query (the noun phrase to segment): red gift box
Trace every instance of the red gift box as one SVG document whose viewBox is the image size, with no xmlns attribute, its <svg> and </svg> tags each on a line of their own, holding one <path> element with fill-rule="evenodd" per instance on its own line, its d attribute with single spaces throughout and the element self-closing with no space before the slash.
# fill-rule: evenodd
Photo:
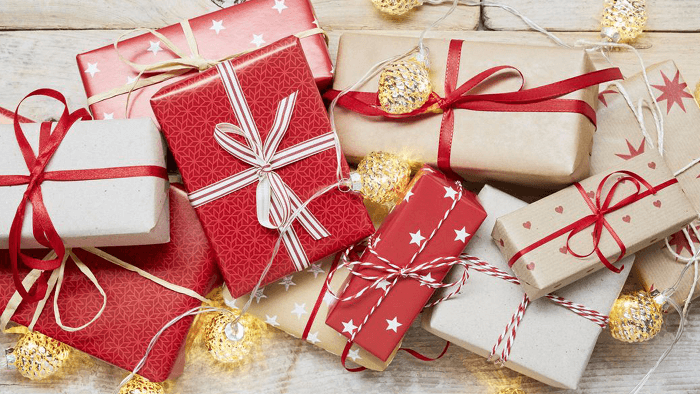
<svg viewBox="0 0 700 394">
<path fill-rule="evenodd" d="M 182 175 L 192 203 L 217 254 L 219 265 L 232 295 L 237 298 L 252 290 L 272 256 L 280 231 L 262 224 L 268 219 L 278 224 L 287 222 L 291 212 L 321 189 L 337 182 L 338 159 L 345 177 L 349 169 L 342 155 L 336 153 L 333 133 L 322 101 L 305 58 L 298 38 L 289 37 L 262 49 L 227 62 L 159 92 L 151 102 Z M 370 235 L 374 229 L 359 195 L 343 192 L 336 187 L 309 203 L 306 210 L 292 222 L 291 231 L 283 233 L 283 243 L 263 284 L 275 281 Z M 266 206 L 272 204 L 270 214 L 257 212 Z"/>
<path fill-rule="evenodd" d="M 144 355 L 151 339 L 170 320 L 191 309 L 201 305 L 201 301 L 189 296 L 175 292 L 124 268 L 117 266 L 83 250 L 73 249 L 74 253 L 89 267 L 106 293 L 107 305 L 101 316 L 92 324 L 77 332 L 65 331 L 57 325 L 50 301 L 41 314 L 34 329 L 48 336 L 116 366 L 132 371 Z M 143 246 L 103 248 L 99 249 L 170 283 L 184 287 L 205 296 L 220 280 L 216 267 L 214 254 L 184 191 L 180 187 L 170 186 L 171 242 L 167 244 Z M 66 266 L 58 302 L 63 324 L 75 327 L 85 324 L 101 309 L 102 297 L 95 287 L 76 266 L 69 261 Z M 194 317 L 186 317 L 165 331 L 155 345 L 139 374 L 153 381 L 163 381 L 169 377 L 184 345 L 185 338 Z M 4 309 L 14 292 L 14 288 L 7 250 L 0 253 L 0 306 Z M 11 320 L 26 326 L 30 325 L 37 303 L 22 302 Z M 29 251 L 35 257 L 40 258 L 46 255 L 46 251 Z M 28 269 L 22 269 L 23 277 L 28 273 Z"/>
<path fill-rule="evenodd" d="M 486 217 L 486 213 L 474 194 L 461 188 L 461 184 L 426 166 L 415 176 L 411 190 L 387 217 L 371 240 L 370 246 L 374 253 L 364 252 L 339 299 L 331 308 L 325 323 L 383 361 L 387 359 L 435 290 L 424 283 L 440 283 L 451 267 L 446 264 L 437 264 L 435 269 L 415 271 L 421 277 L 399 277 L 376 280 L 383 271 L 376 269 L 383 266 L 392 269 L 384 260 L 403 269 L 416 268 L 439 259 L 458 256 Z M 383 298 L 378 307 L 377 302 Z"/>
<path fill-rule="evenodd" d="M 303 47 L 319 88 L 324 89 L 330 84 L 332 77 L 332 67 L 324 35 L 318 27 L 311 3 L 307 0 L 286 0 L 280 3 L 269 0 L 252 0 L 195 18 L 182 23 L 189 23 L 200 58 L 215 61 L 272 43 L 287 36 L 296 34 L 306 36 L 302 40 Z M 124 118 L 128 91 L 140 72 L 120 59 L 119 54 L 128 61 L 138 64 L 150 64 L 180 57 L 154 34 L 147 33 L 119 43 L 119 53 L 112 44 L 77 56 L 78 67 L 94 119 Z M 176 76 L 168 80 L 134 90 L 129 100 L 128 118 L 153 117 L 149 100 L 159 89 L 197 73 L 197 66 L 185 74 Z M 177 24 L 156 30 L 179 48 L 180 56 L 191 57 L 193 51 L 186 37 L 185 26 Z M 119 95 L 99 101 L 106 93 L 122 87 Z M 150 77 L 163 74 L 145 72 L 138 84 Z"/>
</svg>

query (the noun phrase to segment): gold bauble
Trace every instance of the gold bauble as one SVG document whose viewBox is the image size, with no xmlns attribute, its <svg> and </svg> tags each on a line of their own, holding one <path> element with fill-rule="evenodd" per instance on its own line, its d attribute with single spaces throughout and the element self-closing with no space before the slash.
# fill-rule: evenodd
<svg viewBox="0 0 700 394">
<path fill-rule="evenodd" d="M 134 375 L 119 391 L 119 394 L 164 394 L 164 388 L 162 384 L 150 381 L 138 375 Z"/>
<path fill-rule="evenodd" d="M 255 318 L 250 315 L 245 314 L 236 325 L 236 330 L 232 325 L 234 318 L 233 314 L 223 313 L 217 313 L 205 328 L 204 337 L 206 347 L 210 354 L 218 361 L 225 363 L 244 363 L 254 347 L 257 345 L 261 337 L 261 330 L 248 328 L 256 326 Z"/>
<path fill-rule="evenodd" d="M 71 348 L 64 344 L 35 331 L 24 334 L 18 341 L 16 345 L 8 355 L 8 364 L 13 364 L 23 376 L 32 380 L 40 380 L 50 376 L 57 372 L 62 366 L 70 354 Z"/>
<path fill-rule="evenodd" d="M 601 34 L 614 42 L 627 43 L 633 40 L 642 33 L 648 17 L 647 16 L 645 0 L 605 0 L 604 10 L 601 23 L 602 27 Z"/>
<path fill-rule="evenodd" d="M 382 109 L 391 114 L 402 114 L 411 112 L 423 106 L 430 96 L 432 92 L 432 86 L 429 77 L 429 73 L 425 63 L 413 56 L 408 58 L 396 61 L 389 64 L 384 68 L 380 75 L 378 93 L 379 101 Z"/>
<path fill-rule="evenodd" d="M 398 156 L 394 154 L 385 152 L 372 152 L 358 163 L 357 171 L 351 176 L 358 182 L 353 188 L 358 191 L 367 199 L 379 204 L 390 205 L 397 202 L 400 197 L 404 192 L 410 180 L 411 169 L 409 163 Z"/>
<path fill-rule="evenodd" d="M 409 11 L 414 7 L 422 5 L 422 0 L 372 0 L 373 4 L 381 11 L 389 14 L 396 15 L 401 15 Z"/>
<path fill-rule="evenodd" d="M 629 343 L 646 341 L 652 338 L 660 332 L 663 321 L 662 305 L 657 302 L 652 295 L 644 291 L 639 291 L 635 293 L 621 295 L 615 302 L 609 316 L 609 324 L 611 335 L 618 340 Z"/>
</svg>

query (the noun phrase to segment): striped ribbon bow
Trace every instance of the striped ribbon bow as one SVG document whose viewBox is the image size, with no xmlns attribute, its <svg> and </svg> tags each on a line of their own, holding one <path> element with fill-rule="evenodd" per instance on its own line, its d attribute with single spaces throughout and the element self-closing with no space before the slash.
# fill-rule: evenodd
<svg viewBox="0 0 700 394">
<path fill-rule="evenodd" d="M 189 194 L 191 205 L 196 208 L 257 182 L 256 197 L 257 218 L 260 224 L 266 228 L 279 230 L 286 248 L 297 270 L 302 270 L 309 266 L 309 261 L 291 222 L 296 218 L 315 240 L 331 235 L 302 203 L 300 199 L 275 171 L 280 168 L 335 147 L 335 140 L 332 131 L 279 151 L 278 147 L 290 124 L 298 92 L 294 92 L 279 102 L 273 125 L 264 143 L 263 143 L 240 84 L 235 72 L 229 62 L 223 62 L 216 66 L 239 124 L 221 123 L 216 126 L 213 137 L 222 149 L 252 167 Z M 233 138 L 237 134 L 246 140 L 247 146 Z M 299 215 L 292 216 L 298 210 Z"/>
</svg>

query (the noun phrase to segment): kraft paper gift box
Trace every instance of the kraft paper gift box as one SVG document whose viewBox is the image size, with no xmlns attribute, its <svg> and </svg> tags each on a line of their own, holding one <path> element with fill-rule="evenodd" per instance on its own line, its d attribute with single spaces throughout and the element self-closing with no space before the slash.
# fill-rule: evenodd
<svg viewBox="0 0 700 394">
<path fill-rule="evenodd" d="M 688 165 L 700 156 L 700 111 L 673 60 L 648 67 L 647 71 L 652 91 L 662 113 L 664 128 L 663 157 L 670 170 L 675 173 Z M 649 139 L 645 138 L 632 111 L 616 87 L 611 86 L 599 94 L 598 126 L 591 161 L 592 172 L 598 172 L 609 166 L 619 164 L 637 156 L 646 157 L 650 152 L 658 151 L 658 134 L 651 112 L 645 108 L 643 114 Z M 661 241 L 637 253 L 634 273 L 648 290 L 652 287 L 663 290 L 675 284 L 685 264 L 677 259 L 667 248 L 665 242 Z M 700 165 L 696 164 L 676 176 L 696 212 L 700 212 Z M 643 77 L 640 73 L 619 83 L 632 100 L 634 107 L 641 100 L 645 100 L 648 105 L 652 105 Z M 687 258 L 692 257 L 691 241 L 696 249 L 700 247 L 700 243 L 692 229 L 688 228 L 689 239 L 681 231 L 670 236 L 669 242 L 675 253 Z M 679 305 L 687 298 L 692 282 L 692 272 L 688 272 L 672 297 Z M 654 158 L 648 157 L 648 165 L 654 165 Z M 694 225 L 696 230 L 700 224 L 696 221 Z M 700 296 L 700 292 L 696 292 L 695 297 Z"/>
<path fill-rule="evenodd" d="M 88 250 L 74 249 L 72 250 L 92 273 L 106 294 L 107 303 L 103 313 L 92 325 L 75 332 L 64 331 L 56 322 L 54 308 L 50 307 L 54 293 L 36 321 L 35 330 L 97 358 L 126 370 L 133 370 L 144 355 L 153 336 L 170 321 L 189 310 L 203 304 L 200 300 L 187 295 L 175 292 L 136 273 L 121 267 Z M 169 216 L 172 223 L 170 243 L 155 245 L 102 248 L 98 251 L 135 266 L 161 279 L 205 296 L 221 281 L 216 265 L 215 255 L 181 185 L 172 185 L 169 190 L 170 200 Z M 58 301 L 61 319 L 64 325 L 77 327 L 89 322 L 102 306 L 102 298 L 98 290 L 70 259 L 66 266 Z M 163 381 L 178 374 L 178 363 L 182 362 L 185 340 L 194 316 L 182 319 L 166 330 L 155 344 L 143 367 L 138 374 L 152 381 Z M 0 311 L 5 308 L 15 291 L 7 251 L 0 251 Z M 11 320 L 19 324 L 29 326 L 38 304 L 37 302 L 22 302 Z M 30 252 L 36 259 L 45 256 L 47 251 L 35 250 Z M 29 269 L 21 268 L 22 277 L 29 273 Z"/>
<path fill-rule="evenodd" d="M 165 147 L 161 135 L 149 118 L 128 120 L 106 121 L 81 121 L 74 124 L 61 142 L 45 170 L 46 178 L 40 186 L 44 203 L 50 219 L 66 247 L 139 245 L 164 243 L 169 241 L 168 182 L 165 173 Z M 0 199 L 0 249 L 7 249 L 10 229 L 19 205 L 27 186 L 26 182 L 12 182 L 12 176 L 29 175 L 29 171 L 16 137 L 13 125 L 1 125 L 0 130 Z M 141 176 L 112 179 L 108 176 L 100 176 L 96 179 L 75 181 L 51 181 L 51 173 L 63 171 L 146 166 L 155 167 L 163 176 Z M 39 248 L 44 247 L 34 238 L 32 218 L 34 214 L 32 205 L 28 205 L 21 231 L 21 248 Z M 21 127 L 34 154 L 38 151 L 41 124 L 35 123 L 23 123 Z"/>
<path fill-rule="evenodd" d="M 361 115 L 341 107 L 356 104 L 355 97 L 362 101 L 360 107 L 371 112 L 378 108 L 377 94 L 379 75 L 358 87 L 358 97 L 351 93 L 342 97 L 335 112 L 335 119 L 340 141 L 350 162 L 357 162 L 372 151 L 385 151 L 404 154 L 417 161 L 436 165 L 446 173 L 445 162 L 458 174 L 471 181 L 497 180 L 543 188 L 558 188 L 584 178 L 589 174 L 589 158 L 595 126 L 592 120 L 568 107 L 581 107 L 588 116 L 593 115 L 597 104 L 598 82 L 621 77 L 617 69 L 608 69 L 581 78 L 594 77 L 580 89 L 546 103 L 506 106 L 502 108 L 484 102 L 466 102 L 463 107 L 444 112 L 427 107 L 424 115 L 398 119 Z M 585 51 L 559 48 L 522 46 L 426 38 L 425 44 L 429 51 L 430 76 L 433 92 L 445 98 L 446 70 L 450 73 L 450 91 L 486 70 L 498 66 L 514 66 L 523 73 L 525 90 L 594 72 L 594 67 Z M 340 39 L 333 90 L 326 93 L 327 99 L 356 83 L 374 64 L 410 50 L 417 45 L 417 38 L 356 34 L 343 34 Z M 517 91 L 522 84 L 517 72 L 510 70 L 488 78 L 467 94 L 503 93 Z M 544 112 L 558 106 L 561 112 Z M 528 112 L 527 105 L 538 112 Z"/>
<path fill-rule="evenodd" d="M 300 338 L 337 356 L 341 356 L 349 340 L 324 323 L 330 306 L 336 300 L 327 292 L 326 281 L 329 272 L 335 268 L 338 262 L 334 256 L 329 256 L 315 263 L 307 270 L 290 275 L 277 282 L 268 285 L 257 292 L 247 313 L 254 315 L 272 326 L 282 330 L 296 338 Z M 397 345 L 393 353 L 386 361 L 382 361 L 354 343 L 348 353 L 348 360 L 371 370 L 382 371 L 388 367 L 400 345 Z M 332 277 L 331 289 L 336 295 L 350 273 L 347 269 L 341 269 Z M 226 289 L 223 297 L 229 306 L 240 308 L 248 301 L 249 294 L 234 300 Z"/>
<path fill-rule="evenodd" d="M 350 170 L 341 154 L 337 154 L 334 134 L 299 39 L 288 37 L 161 90 L 151 101 L 198 215 L 218 257 L 218 262 L 229 290 L 235 297 L 251 292 L 270 260 L 280 232 L 275 226 L 290 220 L 293 212 L 316 193 L 338 182 L 338 168 L 346 178 Z M 359 194 L 344 192 L 333 186 L 328 192 L 311 201 L 291 225 L 291 230 L 283 234 L 283 242 L 262 285 L 309 267 L 310 263 L 332 254 L 372 234 L 374 229 Z"/>
<path fill-rule="evenodd" d="M 424 166 L 413 179 L 405 196 L 387 216 L 375 234 L 370 239 L 371 246 L 364 252 L 359 260 L 362 264 L 355 267 L 336 303 L 331 307 L 325 323 L 381 360 L 386 360 L 391 356 L 413 321 L 424 307 L 435 290 L 424 283 L 441 282 L 449 269 L 449 265 L 445 264 L 416 273 L 423 282 L 411 277 L 401 277 L 376 283 L 376 277 L 386 273 L 375 267 L 387 265 L 381 259 L 386 259 L 396 267 L 409 269 L 423 266 L 440 258 L 458 256 L 485 218 L 486 214 L 475 195 L 463 189 L 458 181 L 452 180 L 429 166 Z M 377 306 L 380 297 L 384 297 L 381 304 Z M 342 300 L 356 295 L 354 299 Z"/>
<path fill-rule="evenodd" d="M 156 30 L 179 48 L 180 56 L 193 57 L 192 51 L 195 47 L 201 57 L 198 64 L 218 61 L 224 58 L 254 50 L 290 35 L 299 35 L 307 59 L 319 88 L 326 88 L 332 80 L 332 68 L 324 33 L 317 25 L 313 8 L 309 0 L 286 0 L 282 7 L 273 7 L 271 0 L 250 0 L 176 24 Z M 119 53 L 112 44 L 78 55 L 77 62 L 92 114 L 97 119 L 124 118 L 128 92 L 139 74 L 139 70 L 123 61 L 146 65 L 180 58 L 166 44 L 153 34 L 147 33 L 119 42 Z M 139 82 L 139 87 L 151 78 L 157 79 L 166 74 L 172 74 L 172 78 L 134 89 L 129 100 L 127 118 L 154 117 L 148 100 L 161 88 L 198 73 L 198 66 L 187 69 L 179 69 L 164 73 L 165 70 L 144 73 Z M 190 27 L 194 46 L 188 45 L 185 24 Z"/>
<path fill-rule="evenodd" d="M 576 281 L 602 268 L 617 270 L 611 265 L 621 254 L 630 255 L 681 229 L 697 216 L 685 193 L 661 158 L 651 152 L 649 156 L 640 156 L 619 164 L 525 207 L 497 219 L 492 235 L 515 275 L 520 281 L 530 299 L 534 300 Z"/>
<path fill-rule="evenodd" d="M 603 329 L 599 325 L 544 297 L 530 303 L 523 316 L 505 366 L 549 385 L 569 389 L 575 389 L 586 367 L 599 335 Z M 524 294 L 520 287 L 506 280 L 478 271 L 470 265 L 468 282 L 462 289 L 460 294 L 426 311 L 422 316 L 422 325 L 427 331 L 484 357 L 488 356 L 497 340 L 523 300 Z M 487 185 L 479 192 L 479 198 L 489 215 L 463 253 L 477 257 L 509 275 L 511 271 L 490 236 L 496 218 L 526 206 L 524 202 Z M 601 270 L 557 292 L 556 295 L 589 308 L 603 315 L 607 315 L 623 286 L 632 266 L 635 256 L 628 256 L 616 265 L 624 264 L 624 270 L 619 274 Z M 456 280 L 462 273 L 463 267 L 455 267 L 445 280 Z M 500 356 L 502 347 L 495 354 Z"/>
</svg>

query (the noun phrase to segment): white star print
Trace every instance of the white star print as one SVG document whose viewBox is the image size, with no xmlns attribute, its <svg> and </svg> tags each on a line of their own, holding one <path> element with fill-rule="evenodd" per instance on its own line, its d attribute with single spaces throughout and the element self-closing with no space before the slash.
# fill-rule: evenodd
<svg viewBox="0 0 700 394">
<path fill-rule="evenodd" d="M 466 238 L 470 236 L 471 235 L 467 232 L 465 227 L 461 228 L 463 229 L 458 230 L 454 230 L 456 234 L 455 242 L 456 241 L 466 242 Z"/>
<path fill-rule="evenodd" d="M 127 76 L 127 84 L 132 84 L 136 82 L 137 78 L 138 77 L 135 77 Z"/>
<path fill-rule="evenodd" d="M 392 330 L 395 332 L 397 332 L 397 328 L 400 326 L 402 326 L 402 323 L 400 323 L 397 321 L 397 317 L 395 317 L 391 320 L 387 319 L 385 319 L 388 325 L 389 326 L 385 329 L 388 330 Z"/>
<path fill-rule="evenodd" d="M 322 273 L 326 273 L 325 272 L 321 267 L 321 264 L 319 263 L 312 263 L 310 269 L 309 267 L 308 271 L 314 274 L 314 278 L 317 278 L 318 274 Z"/>
<path fill-rule="evenodd" d="M 323 297 L 323 302 L 327 304 L 326 305 L 330 306 L 337 300 L 329 293 L 331 292 L 326 292 Z"/>
<path fill-rule="evenodd" d="M 303 314 L 307 314 L 305 307 L 306 304 L 304 303 L 300 305 L 296 303 L 294 303 L 294 310 L 291 311 L 292 314 L 296 314 L 298 319 L 300 319 Z"/>
<path fill-rule="evenodd" d="M 414 243 L 419 246 L 422 241 L 426 238 L 422 236 L 420 232 L 420 230 L 419 230 L 415 233 L 409 233 L 411 237 L 411 241 L 410 241 L 409 245 Z"/>
<path fill-rule="evenodd" d="M 261 298 L 267 298 L 267 296 L 262 292 L 264 292 L 264 288 L 261 288 L 256 291 L 254 296 L 252 296 L 256 299 L 256 303 L 259 303 Z"/>
<path fill-rule="evenodd" d="M 457 191 L 455 190 L 450 187 L 444 187 L 446 192 L 444 198 L 449 198 L 454 199 L 457 195 Z"/>
<path fill-rule="evenodd" d="M 283 10 L 289 8 L 285 5 L 284 1 L 286 0 L 275 0 L 275 5 L 271 8 L 275 9 L 281 14 Z"/>
<path fill-rule="evenodd" d="M 361 357 L 359 355 L 359 349 L 354 349 L 356 350 L 350 350 L 348 353 L 348 358 L 350 358 L 354 361 L 358 360 L 356 359 L 361 359 Z"/>
<path fill-rule="evenodd" d="M 296 285 L 292 280 L 292 275 L 290 275 L 285 277 L 280 281 L 280 283 L 278 284 L 285 286 L 285 291 L 289 291 L 288 290 L 290 286 L 294 286 Z"/>
<path fill-rule="evenodd" d="M 83 72 L 88 73 L 92 76 L 90 77 L 94 77 L 95 73 L 99 72 L 101 71 L 97 68 L 98 64 L 99 63 L 88 63 L 88 68 Z"/>
<path fill-rule="evenodd" d="M 212 25 L 210 28 L 210 30 L 214 30 L 216 32 L 217 36 L 221 30 L 225 29 L 225 27 L 223 25 L 223 20 L 215 21 L 217 20 L 212 20 Z"/>
<path fill-rule="evenodd" d="M 148 50 L 146 50 L 152 52 L 154 56 L 160 51 L 162 51 L 162 48 L 160 46 L 160 41 L 150 41 L 149 39 L 150 46 Z"/>
<path fill-rule="evenodd" d="M 319 333 L 318 331 L 314 333 L 309 333 L 307 337 L 307 341 L 313 344 L 315 344 L 321 342 L 318 338 L 318 333 Z"/>
<path fill-rule="evenodd" d="M 347 332 L 352 335 L 354 331 L 354 330 L 358 327 L 353 324 L 353 320 L 352 319 L 348 322 L 343 322 L 341 323 L 345 326 L 344 327 L 342 332 Z"/>
<path fill-rule="evenodd" d="M 266 314 L 266 319 L 265 323 L 266 323 L 274 327 L 276 327 L 280 325 L 276 320 L 277 319 L 277 315 L 275 315 L 271 317 L 270 316 Z"/>
<path fill-rule="evenodd" d="M 109 120 L 114 119 L 114 113 L 104 113 L 103 111 L 103 119 L 105 120 Z"/>
<path fill-rule="evenodd" d="M 260 48 L 265 42 L 263 39 L 263 34 L 259 35 L 253 34 L 253 40 L 250 42 L 255 45 L 256 45 L 257 48 Z"/>
<path fill-rule="evenodd" d="M 406 194 L 404 198 L 404 201 L 409 202 L 410 197 L 415 194 L 413 192 L 409 190 Z"/>
<path fill-rule="evenodd" d="M 422 281 L 425 282 L 434 282 L 435 280 L 436 279 L 432 278 L 431 273 L 429 273 L 426 275 L 421 277 Z M 427 286 L 427 285 L 421 282 L 420 286 Z"/>
<path fill-rule="evenodd" d="M 383 280 L 379 282 L 376 286 L 377 289 L 381 288 L 382 289 L 386 292 L 389 285 L 392 283 L 384 279 Z"/>
</svg>

